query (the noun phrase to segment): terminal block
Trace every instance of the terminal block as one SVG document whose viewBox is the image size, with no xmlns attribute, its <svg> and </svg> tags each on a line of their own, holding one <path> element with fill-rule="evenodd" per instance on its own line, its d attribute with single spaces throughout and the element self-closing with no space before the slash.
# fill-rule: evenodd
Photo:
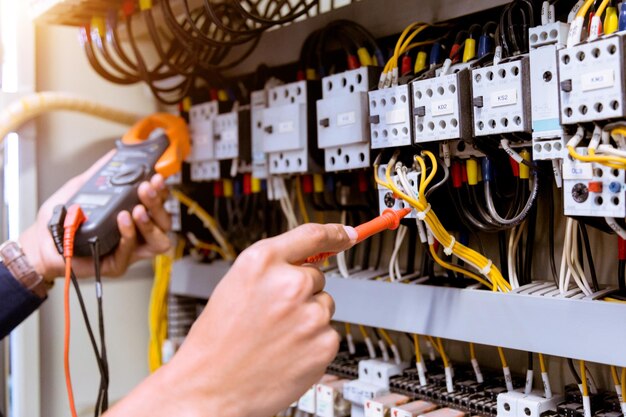
<svg viewBox="0 0 626 417">
<path fill-rule="evenodd" d="M 220 168 L 219 161 L 215 160 L 209 160 L 203 161 L 191 162 L 190 171 L 190 176 L 191 180 L 195 182 L 217 180 L 221 178 Z"/>
<path fill-rule="evenodd" d="M 363 67 L 337 74 L 322 78 L 322 99 L 317 101 L 318 147 L 324 150 L 325 171 L 337 171 L 353 169 L 366 168 L 370 166 L 370 128 L 368 116 L 368 91 L 376 85 L 380 72 L 379 67 Z"/>
<path fill-rule="evenodd" d="M 560 121 L 560 103 L 558 62 L 557 51 L 565 47 L 569 25 L 561 22 L 555 22 L 529 29 L 529 46 L 531 102 L 532 125 L 533 159 L 538 160 L 560 159 L 563 146 L 562 138 L 563 130 Z"/>
<path fill-rule="evenodd" d="M 608 167 L 595 163 L 590 163 L 573 160 L 570 156 L 563 158 L 563 169 L 564 215 L 571 216 L 614 217 L 622 218 L 626 216 L 625 171 Z M 581 154 L 587 154 L 587 148 L 577 148 L 577 152 Z"/>
<path fill-rule="evenodd" d="M 351 412 L 351 416 L 356 417 L 364 417 L 364 407 L 367 400 L 390 393 L 390 386 L 391 378 L 402 374 L 403 370 L 409 366 L 406 364 L 396 365 L 395 363 L 387 362 L 377 359 L 359 360 L 358 371 L 359 379 L 348 382 L 344 385 L 343 390 L 344 398 L 352 403 Z"/>
<path fill-rule="evenodd" d="M 250 133 L 251 129 L 250 122 L 250 109 L 243 108 L 238 110 L 217 115 L 214 120 L 214 137 L 215 159 L 220 160 L 238 159 L 247 162 L 251 161 L 251 140 Z"/>
<path fill-rule="evenodd" d="M 533 138 L 533 142 L 532 149 L 533 149 L 532 156 L 533 160 L 547 160 L 562 159 L 567 152 L 566 149 L 566 143 L 562 136 L 550 139 L 538 138 Z"/>
<path fill-rule="evenodd" d="M 264 135 L 263 122 L 263 112 L 267 105 L 267 92 L 263 90 L 251 92 L 251 107 L 250 111 L 251 127 L 251 141 L 252 173 L 255 178 L 266 179 L 268 174 L 267 156 L 263 149 L 263 139 Z"/>
<path fill-rule="evenodd" d="M 310 81 L 301 81 L 275 87 L 269 90 L 268 106 L 263 113 L 263 151 L 269 155 L 269 174 L 291 174 L 312 172 L 317 169 L 317 164 L 320 159 L 320 153 L 317 149 L 316 131 L 315 102 L 320 96 L 320 87 L 318 82 Z"/>
<path fill-rule="evenodd" d="M 316 385 L 316 410 L 315 415 L 319 417 L 345 417 L 350 416 L 350 402 L 344 399 L 343 394 L 343 387 L 350 381 L 346 379 L 342 379 Z"/>
<path fill-rule="evenodd" d="M 625 101 L 624 58 L 625 47 L 623 35 L 613 35 L 593 42 L 579 44 L 573 47 L 560 50 L 558 54 L 558 61 L 560 78 L 561 124 L 565 125 L 626 117 Z"/>
<path fill-rule="evenodd" d="M 411 101 L 411 96 L 408 84 L 394 87 L 377 90 L 369 92 L 369 104 L 371 139 L 371 145 L 372 149 L 406 146 L 412 144 Z"/>
<path fill-rule="evenodd" d="M 395 210 L 399 210 L 408 206 L 408 204 L 402 200 L 395 197 L 393 191 L 379 185 L 378 184 L 379 206 L 379 212 L 382 214 L 387 208 L 391 208 Z M 418 176 L 417 172 L 413 171 L 407 174 L 407 177 L 411 186 L 414 187 L 414 191 L 417 192 L 418 186 Z M 380 165 L 378 174 L 380 178 L 384 178 L 387 165 Z M 401 186 L 398 177 L 394 173 L 391 177 L 396 185 Z M 416 210 L 415 209 L 404 218 L 416 218 Z"/>
<path fill-rule="evenodd" d="M 468 139 L 472 136 L 471 115 L 471 100 L 469 70 L 464 69 L 459 72 L 416 81 L 412 83 L 414 131 L 415 142 L 419 143 L 443 140 L 460 139 Z"/>
<path fill-rule="evenodd" d="M 530 96 L 528 87 L 529 81 L 529 60 L 527 56 L 523 56 L 518 59 L 472 70 L 472 76 L 474 131 L 474 136 L 482 136 L 512 133 L 531 133 L 531 125 Z"/>
</svg>

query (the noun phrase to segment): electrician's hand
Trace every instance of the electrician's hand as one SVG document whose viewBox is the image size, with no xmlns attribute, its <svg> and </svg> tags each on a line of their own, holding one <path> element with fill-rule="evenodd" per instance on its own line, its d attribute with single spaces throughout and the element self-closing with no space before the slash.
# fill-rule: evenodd
<svg viewBox="0 0 626 417">
<path fill-rule="evenodd" d="M 168 250 L 171 245 L 166 233 L 171 228 L 171 220 L 163 205 L 168 193 L 162 176 L 156 174 L 149 182 L 141 183 L 138 192 L 141 204 L 134 207 L 132 214 L 126 211 L 119 213 L 117 222 L 121 235 L 120 243 L 114 252 L 102 259 L 102 274 L 108 276 L 121 276 L 131 263 L 144 258 L 148 258 Z M 113 155 L 113 150 L 96 162 L 91 168 L 67 182 L 42 205 L 37 215 L 36 222 L 20 236 L 19 241 L 29 261 L 48 282 L 64 274 L 64 260 L 57 251 L 47 226 L 55 206 L 66 203 L 95 172 L 105 164 Z M 94 276 L 93 260 L 89 258 L 74 258 L 72 264 L 74 271 L 78 277 Z"/>
<path fill-rule="evenodd" d="M 279 236 L 258 242 L 242 253 L 215 290 L 203 312 L 195 323 L 175 357 L 111 411 L 110 417 L 127 415 L 140 416 L 203 416 L 256 417 L 271 416 L 286 408 L 320 378 L 338 350 L 339 336 L 330 324 L 334 311 L 334 301 L 324 290 L 325 276 L 316 266 L 300 264 L 305 258 L 323 252 L 340 252 L 354 245 L 357 236 L 354 228 L 337 225 L 306 224 Z"/>
</svg>

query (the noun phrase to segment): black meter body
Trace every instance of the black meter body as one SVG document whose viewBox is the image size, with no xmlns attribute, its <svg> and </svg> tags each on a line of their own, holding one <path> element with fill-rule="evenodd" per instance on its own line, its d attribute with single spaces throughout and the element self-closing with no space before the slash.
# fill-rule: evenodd
<svg viewBox="0 0 626 417">
<path fill-rule="evenodd" d="M 131 144 L 125 143 L 120 140 L 116 141 L 116 151 L 109 161 L 83 185 L 79 191 L 67 202 L 67 208 L 76 203 L 80 206 L 86 217 L 86 221 L 80 226 L 75 235 L 74 256 L 91 256 L 91 244 L 97 237 L 100 255 L 105 255 L 113 251 L 120 241 L 120 234 L 117 224 L 117 214 L 124 210 L 131 211 L 135 205 L 139 204 L 138 188 L 141 183 L 155 174 L 155 165 L 170 144 L 169 138 L 159 128 L 147 140 Z"/>
</svg>

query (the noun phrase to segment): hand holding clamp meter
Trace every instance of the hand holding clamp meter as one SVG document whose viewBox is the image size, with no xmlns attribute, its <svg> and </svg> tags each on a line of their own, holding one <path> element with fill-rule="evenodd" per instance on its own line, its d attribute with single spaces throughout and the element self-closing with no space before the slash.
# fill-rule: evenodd
<svg viewBox="0 0 626 417">
<path fill-rule="evenodd" d="M 183 161 L 190 151 L 189 135 L 185 121 L 180 117 L 164 113 L 156 113 L 137 122 L 116 144 L 116 151 L 110 160 L 87 181 L 81 188 L 67 203 L 67 207 L 77 204 L 81 207 L 86 219 L 76 232 L 74 244 L 74 255 L 79 256 L 91 256 L 90 244 L 96 237 L 99 242 L 100 254 L 105 255 L 114 250 L 121 238 L 116 222 L 117 214 L 124 210 L 130 210 L 140 202 L 137 193 L 139 185 L 157 172 L 165 178 L 179 172 Z"/>
</svg>

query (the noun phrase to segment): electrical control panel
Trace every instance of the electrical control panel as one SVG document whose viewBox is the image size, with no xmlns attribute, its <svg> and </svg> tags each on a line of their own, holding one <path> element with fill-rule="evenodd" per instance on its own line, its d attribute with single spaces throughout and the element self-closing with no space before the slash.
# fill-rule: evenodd
<svg viewBox="0 0 626 417">
<path fill-rule="evenodd" d="M 267 104 L 267 91 L 263 90 L 258 90 L 251 93 L 250 115 L 251 125 L 251 141 L 252 173 L 255 178 L 263 179 L 267 178 L 268 173 L 267 156 L 263 149 L 264 130 L 263 121 L 263 114 Z"/>
<path fill-rule="evenodd" d="M 283 174 L 306 173 L 317 169 L 316 164 L 320 158 L 316 145 L 315 100 L 320 96 L 320 83 L 308 81 L 300 81 L 271 88 L 268 93 L 269 97 L 268 106 L 263 113 L 263 151 L 268 154 L 269 164 L 269 174 Z"/>
<path fill-rule="evenodd" d="M 374 87 L 381 70 L 377 67 L 363 67 L 356 69 L 328 76 L 322 79 L 322 99 L 317 101 L 318 147 L 324 150 L 325 171 L 329 172 L 362 168 L 366 168 L 371 165 L 370 156 L 370 130 L 368 110 L 368 97 L 367 92 Z"/>
<path fill-rule="evenodd" d="M 559 51 L 558 56 L 560 80 L 561 122 L 564 125 L 597 121 L 617 118 L 626 116 L 624 65 L 625 44 L 623 35 L 617 34 L 591 42 L 579 44 L 571 48 L 566 48 Z"/>
<path fill-rule="evenodd" d="M 531 133 L 531 110 L 529 88 L 529 63 L 527 55 L 520 58 L 485 67 L 474 69 L 471 74 L 472 81 L 474 136 L 482 136 L 511 133 Z"/>
<path fill-rule="evenodd" d="M 533 160 L 548 160 L 561 158 L 561 153 L 564 144 L 562 139 L 563 131 L 560 122 L 560 89 L 557 51 L 565 46 L 570 25 L 560 22 L 555 22 L 529 29 L 529 48 L 531 102 L 533 155 Z"/>
<path fill-rule="evenodd" d="M 564 211 L 565 215 L 572 216 L 613 217 L 622 218 L 626 216 L 626 210 L 625 171 L 604 166 L 599 164 L 574 160 L 568 156 L 563 159 L 563 177 Z M 577 148 L 578 153 L 587 155 L 587 148 Z"/>
<path fill-rule="evenodd" d="M 411 96 L 409 84 L 376 90 L 369 92 L 369 117 L 371 132 L 371 145 L 372 149 L 376 149 L 405 146 L 412 144 Z"/>
<path fill-rule="evenodd" d="M 251 138 L 250 133 L 251 129 L 250 110 L 242 108 L 228 113 L 218 114 L 214 120 L 214 135 L 215 159 L 219 160 L 238 159 L 241 161 L 250 161 L 251 157 Z"/>
<path fill-rule="evenodd" d="M 471 112 L 471 100 L 469 70 L 465 69 L 458 72 L 416 81 L 411 84 L 413 100 L 414 135 L 416 143 L 455 139 L 469 139 L 472 133 Z"/>
</svg>

